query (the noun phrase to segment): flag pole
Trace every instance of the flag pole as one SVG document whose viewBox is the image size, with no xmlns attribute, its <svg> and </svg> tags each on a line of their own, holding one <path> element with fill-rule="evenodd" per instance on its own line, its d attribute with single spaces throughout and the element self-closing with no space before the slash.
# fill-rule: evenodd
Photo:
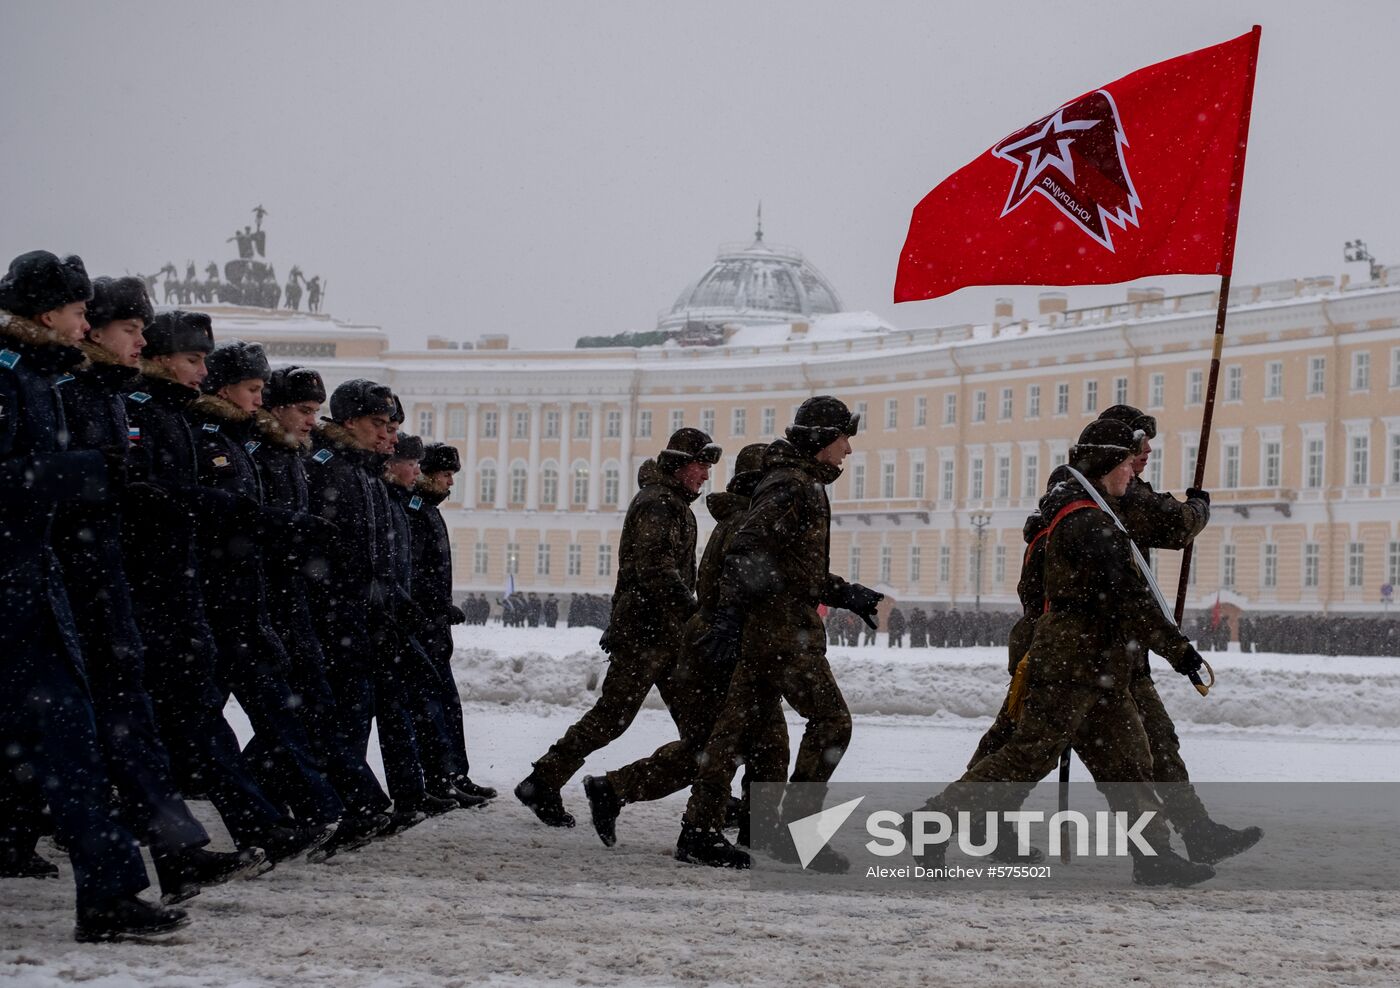
<svg viewBox="0 0 1400 988">
<path fill-rule="evenodd" d="M 1253 25 L 1253 46 L 1243 96 L 1230 198 L 1227 209 L 1225 236 L 1222 250 L 1220 290 L 1201 432 L 1198 444 L 1193 487 L 1199 489 L 1203 487 L 1229 302 L 1231 279 L 1240 205 L 1261 27 Z M 1177 625 L 1181 625 L 1184 614 L 1194 542 L 1183 549 L 1174 614 Z"/>
</svg>

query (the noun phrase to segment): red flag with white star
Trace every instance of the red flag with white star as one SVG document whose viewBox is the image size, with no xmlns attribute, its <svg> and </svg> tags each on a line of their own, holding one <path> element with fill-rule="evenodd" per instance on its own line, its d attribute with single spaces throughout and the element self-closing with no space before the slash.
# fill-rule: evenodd
<svg viewBox="0 0 1400 988">
<path fill-rule="evenodd" d="M 1260 28 L 1236 39 L 1149 66 L 1070 101 L 1012 133 L 937 186 L 916 206 L 899 264 L 894 295 L 895 302 L 934 298 L 967 286 L 1011 284 L 1061 285 L 1113 283 L 1159 274 L 1227 274 L 1231 271 Z"/>
</svg>

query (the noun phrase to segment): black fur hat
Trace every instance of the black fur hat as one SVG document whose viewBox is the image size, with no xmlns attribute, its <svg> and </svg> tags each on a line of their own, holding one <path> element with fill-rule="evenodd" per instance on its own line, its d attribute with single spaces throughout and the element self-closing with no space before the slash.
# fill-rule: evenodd
<svg viewBox="0 0 1400 988">
<path fill-rule="evenodd" d="M 1133 429 L 1124 422 L 1113 419 L 1098 419 L 1088 425 L 1081 433 L 1077 443 L 1069 449 L 1068 462 L 1092 481 L 1105 475 L 1136 453 L 1142 433 Z"/>
<path fill-rule="evenodd" d="M 92 298 L 93 290 L 81 258 L 74 254 L 61 260 L 49 251 L 37 250 L 22 254 L 13 259 L 6 274 L 0 278 L 0 309 L 28 318 L 77 302 Z"/>
<path fill-rule="evenodd" d="M 139 319 L 144 326 L 149 326 L 154 318 L 154 310 L 147 294 L 145 285 L 140 279 L 133 277 L 112 278 L 108 277 L 99 277 L 92 282 L 93 295 L 87 307 L 87 320 L 91 329 L 99 329 L 119 320 Z"/>
<path fill-rule="evenodd" d="M 393 460 L 422 460 L 425 452 L 423 440 L 418 436 L 401 433 L 397 437 L 393 452 L 389 458 Z"/>
<path fill-rule="evenodd" d="M 860 416 L 852 413 L 845 403 L 831 395 L 819 395 L 807 399 L 799 406 L 792 425 L 785 432 L 787 439 L 800 451 L 808 455 L 812 455 L 834 442 L 842 435 L 852 437 L 857 434 L 860 424 Z"/>
<path fill-rule="evenodd" d="M 395 394 L 391 395 L 394 406 L 394 410 L 390 417 L 390 421 L 401 425 L 405 422 L 406 416 L 403 404 L 399 397 Z"/>
<path fill-rule="evenodd" d="M 206 358 L 208 374 L 201 386 L 206 393 L 213 393 L 225 386 L 252 379 L 269 380 L 272 372 L 262 345 L 235 339 L 220 343 Z"/>
<path fill-rule="evenodd" d="M 392 416 L 396 410 L 390 387 L 365 379 L 353 379 L 340 384 L 332 393 L 330 399 L 330 417 L 334 422 L 343 423 L 351 419 L 372 415 Z"/>
<path fill-rule="evenodd" d="M 176 310 L 159 313 L 144 332 L 146 342 L 141 355 L 146 358 L 185 352 L 199 352 L 210 355 L 214 348 L 214 343 L 211 319 L 207 314 Z"/>
<path fill-rule="evenodd" d="M 281 407 L 306 402 L 324 403 L 326 398 L 325 386 L 320 374 L 311 368 L 292 365 L 274 370 L 268 379 L 263 395 L 263 405 L 268 408 Z"/>
<path fill-rule="evenodd" d="M 685 427 L 674 432 L 668 441 L 667 448 L 661 451 L 656 457 L 659 468 L 665 473 L 672 473 L 691 462 L 698 461 L 713 465 L 722 457 L 722 448 L 712 442 L 711 437 L 700 429 L 689 427 Z"/>
<path fill-rule="evenodd" d="M 433 443 L 426 446 L 420 465 L 421 470 L 424 474 L 442 471 L 458 472 L 461 468 L 460 454 L 455 446 L 445 443 Z"/>
</svg>

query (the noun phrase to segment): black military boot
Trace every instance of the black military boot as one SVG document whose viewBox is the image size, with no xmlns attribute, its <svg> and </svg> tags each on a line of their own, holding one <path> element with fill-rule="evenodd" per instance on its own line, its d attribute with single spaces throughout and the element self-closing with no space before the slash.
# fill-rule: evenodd
<svg viewBox="0 0 1400 988">
<path fill-rule="evenodd" d="M 616 844 L 616 821 L 624 804 L 606 777 L 587 776 L 582 782 L 589 803 L 592 823 L 601 840 L 605 846 L 611 847 Z"/>
<path fill-rule="evenodd" d="M 330 840 L 307 855 L 308 860 L 317 863 L 324 862 L 339 853 L 350 852 L 363 847 L 386 830 L 392 823 L 389 813 L 355 813 L 342 818 Z"/>
<path fill-rule="evenodd" d="M 41 856 L 34 850 L 23 851 L 12 849 L 0 850 L 0 878 L 56 878 L 60 875 L 58 867 Z"/>
<path fill-rule="evenodd" d="M 743 826 L 742 812 L 743 801 L 738 797 L 732 795 L 726 800 L 724 829 L 734 829 Z"/>
<path fill-rule="evenodd" d="M 751 860 L 748 854 L 730 844 L 720 831 L 703 829 L 684 823 L 675 852 L 675 858 L 683 862 L 743 870 L 751 868 Z"/>
<path fill-rule="evenodd" d="M 381 832 L 381 836 L 393 836 L 421 823 L 432 817 L 444 814 L 458 807 L 454 801 L 437 798 L 425 792 L 416 798 L 396 801 L 390 817 L 392 822 Z"/>
<path fill-rule="evenodd" d="M 470 794 L 454 784 L 449 782 L 436 786 L 429 790 L 430 795 L 441 800 L 451 800 L 458 808 L 475 809 L 486 805 L 490 801 L 486 797 Z"/>
<path fill-rule="evenodd" d="M 1264 836 L 1261 828 L 1252 826 L 1240 829 L 1235 829 L 1206 818 L 1185 829 L 1181 835 L 1191 862 L 1213 864 L 1244 851 L 1255 845 Z"/>
<path fill-rule="evenodd" d="M 469 795 L 476 796 L 488 801 L 496 798 L 498 794 L 494 788 L 474 783 L 467 775 L 458 775 L 453 780 L 456 788 Z"/>
<path fill-rule="evenodd" d="M 274 863 L 290 859 L 304 853 L 308 853 L 322 846 L 334 836 L 335 824 L 305 828 L 290 826 L 279 826 L 271 828 L 256 841 L 264 850 L 268 859 Z"/>
<path fill-rule="evenodd" d="M 147 939 L 168 934 L 189 925 L 189 917 L 183 909 L 150 903 L 134 895 L 108 900 L 95 906 L 79 907 L 74 937 L 78 942 L 89 943 Z"/>
<path fill-rule="evenodd" d="M 544 823 L 553 827 L 571 828 L 575 826 L 575 818 L 565 810 L 559 790 L 549 787 L 538 777 L 537 773 L 533 772 L 518 784 L 514 791 L 516 797 Z"/>
<path fill-rule="evenodd" d="M 162 893 L 161 902 L 168 905 L 184 901 L 198 894 L 202 888 L 241 878 L 252 878 L 271 870 L 273 865 L 262 848 L 254 847 L 232 852 L 212 852 L 200 847 L 190 847 L 171 854 L 152 855 Z"/>
<path fill-rule="evenodd" d="M 1134 848 L 1130 849 L 1133 859 L 1133 884 L 1152 887 L 1169 886 L 1181 888 L 1192 886 L 1214 877 L 1215 871 L 1210 865 L 1191 862 L 1181 857 L 1169 848 L 1158 848 L 1156 855 L 1147 855 Z"/>
</svg>

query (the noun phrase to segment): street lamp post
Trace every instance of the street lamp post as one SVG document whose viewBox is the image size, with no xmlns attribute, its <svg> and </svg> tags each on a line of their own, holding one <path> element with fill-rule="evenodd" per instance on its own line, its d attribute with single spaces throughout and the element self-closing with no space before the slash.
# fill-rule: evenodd
<svg viewBox="0 0 1400 988">
<path fill-rule="evenodd" d="M 979 512 L 970 515 L 970 523 L 976 532 L 975 555 L 975 611 L 980 611 L 985 533 L 991 522 L 991 515 Z"/>
</svg>

